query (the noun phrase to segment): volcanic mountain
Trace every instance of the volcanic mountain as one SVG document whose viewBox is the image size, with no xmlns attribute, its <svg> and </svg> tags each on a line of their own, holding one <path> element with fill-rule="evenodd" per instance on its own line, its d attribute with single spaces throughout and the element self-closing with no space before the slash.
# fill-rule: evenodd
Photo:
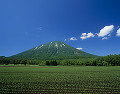
<svg viewBox="0 0 120 94">
<path fill-rule="evenodd" d="M 37 59 L 44 60 L 48 60 L 57 59 L 55 60 L 64 59 L 74 59 L 89 57 L 96 57 L 96 56 L 85 52 L 72 47 L 71 46 L 66 44 L 66 43 L 59 41 L 52 41 L 54 42 L 50 42 L 36 47 L 26 51 L 10 57 L 10 58 L 23 59 Z"/>
</svg>

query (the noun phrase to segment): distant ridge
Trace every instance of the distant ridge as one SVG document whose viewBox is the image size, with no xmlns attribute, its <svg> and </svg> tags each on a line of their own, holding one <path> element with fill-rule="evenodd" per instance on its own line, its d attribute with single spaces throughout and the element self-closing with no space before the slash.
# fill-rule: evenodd
<svg viewBox="0 0 120 94">
<path fill-rule="evenodd" d="M 47 43 L 36 47 L 26 51 L 10 57 L 10 58 L 23 59 L 34 59 L 47 60 L 51 60 L 55 59 L 55 60 L 59 59 L 57 60 L 62 59 L 75 59 L 82 58 L 91 57 L 89 58 L 94 57 L 96 57 L 96 55 L 93 55 L 77 49 L 73 47 L 72 47 L 69 45 L 63 42 L 59 41 L 53 41 L 48 43 Z"/>
</svg>

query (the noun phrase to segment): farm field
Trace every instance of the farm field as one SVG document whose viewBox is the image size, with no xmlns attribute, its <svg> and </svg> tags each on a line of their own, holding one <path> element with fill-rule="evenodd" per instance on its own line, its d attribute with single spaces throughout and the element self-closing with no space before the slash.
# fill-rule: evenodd
<svg viewBox="0 0 120 94">
<path fill-rule="evenodd" d="M 18 65 L 14 66 L 7 65 L 3 66 L 4 65 L 0 66 L 0 94 L 43 94 L 67 94 L 75 94 L 73 93 L 84 94 L 120 94 L 120 67 L 118 66 L 104 67 L 100 67 L 94 66 L 96 67 L 88 66 L 22 66 Z"/>
</svg>

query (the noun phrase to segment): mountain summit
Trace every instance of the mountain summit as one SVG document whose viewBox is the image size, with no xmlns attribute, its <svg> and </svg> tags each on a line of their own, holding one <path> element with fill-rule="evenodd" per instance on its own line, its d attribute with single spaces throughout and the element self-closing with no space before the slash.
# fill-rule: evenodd
<svg viewBox="0 0 120 94">
<path fill-rule="evenodd" d="M 84 57 L 96 57 L 95 55 L 89 54 L 85 52 L 72 47 L 71 46 L 66 44 L 66 43 L 59 41 L 52 41 L 54 42 L 50 42 L 36 47 L 26 51 L 10 57 L 16 58 L 31 59 L 45 59 L 43 60 L 50 59 L 74 59 Z"/>
</svg>

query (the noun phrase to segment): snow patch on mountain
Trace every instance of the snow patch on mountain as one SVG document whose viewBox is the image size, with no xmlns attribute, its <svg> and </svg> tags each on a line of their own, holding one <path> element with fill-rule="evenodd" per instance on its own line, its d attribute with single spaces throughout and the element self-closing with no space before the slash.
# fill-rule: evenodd
<svg viewBox="0 0 120 94">
<path fill-rule="evenodd" d="M 38 49 L 42 48 L 43 46 L 42 44 Z"/>
<path fill-rule="evenodd" d="M 52 46 L 52 42 L 51 41 L 48 48 L 50 48 Z"/>
<path fill-rule="evenodd" d="M 34 47 L 36 48 L 34 50 L 38 49 L 38 47 Z"/>
<path fill-rule="evenodd" d="M 64 46 L 65 46 L 65 44 L 61 44 Z"/>
<path fill-rule="evenodd" d="M 62 47 L 62 45 L 59 46 Z"/>
<path fill-rule="evenodd" d="M 56 43 L 55 44 L 55 45 L 58 49 L 58 44 Z"/>
</svg>

